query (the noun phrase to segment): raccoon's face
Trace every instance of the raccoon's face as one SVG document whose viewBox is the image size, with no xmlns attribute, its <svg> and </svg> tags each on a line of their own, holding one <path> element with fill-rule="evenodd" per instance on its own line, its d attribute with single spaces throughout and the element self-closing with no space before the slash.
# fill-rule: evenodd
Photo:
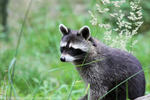
<svg viewBox="0 0 150 100">
<path fill-rule="evenodd" d="M 69 29 L 62 24 L 60 24 L 59 27 L 59 29 L 63 36 L 60 43 L 60 47 L 61 55 L 60 60 L 63 62 L 70 62 L 74 61 L 83 60 L 85 57 L 91 46 L 91 42 L 89 40 L 91 36 L 90 35 L 90 30 L 88 26 L 85 26 L 83 27 L 78 31 L 73 30 Z"/>
</svg>

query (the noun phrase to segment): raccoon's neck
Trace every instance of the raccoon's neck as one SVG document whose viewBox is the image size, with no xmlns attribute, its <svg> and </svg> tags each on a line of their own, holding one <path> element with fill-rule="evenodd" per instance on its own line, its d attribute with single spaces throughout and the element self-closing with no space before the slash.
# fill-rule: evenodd
<svg viewBox="0 0 150 100">
<path fill-rule="evenodd" d="M 73 62 L 74 65 L 79 66 L 83 64 L 84 62 L 84 60 L 82 59 L 74 61 Z"/>
<path fill-rule="evenodd" d="M 95 75 L 98 76 L 102 76 L 101 73 L 102 75 L 101 69 L 101 65 L 99 61 L 99 63 L 97 62 L 93 62 L 92 64 L 92 61 L 88 62 L 87 61 L 87 60 L 84 61 L 86 62 L 82 65 L 81 61 L 79 64 L 79 62 L 73 63 L 77 66 L 76 69 L 84 81 L 87 86 L 88 83 L 92 84 L 94 82 L 93 79 L 99 80 L 96 78 L 98 78 L 102 79 L 99 77 L 95 77 Z M 97 73 L 98 72 L 100 73 Z"/>
<path fill-rule="evenodd" d="M 90 63 L 93 63 L 91 62 L 96 61 L 97 57 L 93 55 L 92 56 L 91 58 L 90 53 L 85 59 L 81 59 L 79 60 L 73 61 L 73 64 L 77 66 L 76 67 L 88 65 L 90 65 Z"/>
</svg>

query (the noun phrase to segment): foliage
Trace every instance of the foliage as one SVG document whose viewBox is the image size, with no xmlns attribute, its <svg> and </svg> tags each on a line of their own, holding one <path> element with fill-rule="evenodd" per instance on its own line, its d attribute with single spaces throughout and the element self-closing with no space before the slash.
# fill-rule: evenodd
<svg viewBox="0 0 150 100">
<path fill-rule="evenodd" d="M 133 2 L 134 1 L 140 1 L 139 5 L 138 3 L 139 7 L 142 7 L 141 11 L 142 13 L 142 21 L 144 21 L 144 24 L 139 28 L 139 32 L 140 34 L 145 32 L 148 31 L 149 31 L 150 27 L 149 28 L 150 18 L 147 16 L 150 16 L 149 13 L 146 13 L 150 10 L 149 1 L 145 0 L 121 0 L 123 4 L 121 6 L 121 2 L 118 0 L 101 0 L 99 1 L 103 1 L 103 2 L 97 2 L 99 3 L 97 4 L 99 4 L 101 8 L 106 8 L 106 7 L 110 9 L 110 12 L 116 12 L 118 9 L 119 6 L 120 9 L 120 6 L 122 10 L 125 15 L 125 17 L 124 19 L 127 21 L 128 21 L 128 18 L 126 16 L 129 16 L 129 11 L 131 11 L 131 7 L 129 6 L 131 1 Z M 108 15 L 100 14 L 101 19 L 102 17 L 103 22 L 110 23 L 115 27 L 117 27 L 116 22 L 116 20 L 112 17 L 107 14 Z M 113 6 L 116 5 L 116 6 L 119 5 L 116 9 L 116 7 Z M 109 3 L 107 3 L 107 1 L 111 2 Z M 105 3 L 105 5 L 102 3 L 104 2 Z M 117 1 L 116 3 L 114 2 Z M 115 4 L 111 4 L 112 3 L 113 3 Z"/>
<path fill-rule="evenodd" d="M 114 12 L 111 12 L 111 9 L 106 7 L 107 8 L 103 8 L 103 11 L 99 4 L 96 4 L 98 12 L 107 16 L 113 17 L 113 19 L 116 19 L 116 23 L 117 27 L 115 28 L 112 27 L 114 26 L 110 24 L 112 23 L 107 22 L 109 23 L 104 22 L 106 23 L 101 22 L 99 25 L 100 28 L 104 28 L 108 31 L 104 32 L 104 39 L 106 44 L 112 47 L 114 47 L 122 49 L 131 53 L 133 53 L 132 50 L 133 49 L 127 50 L 127 45 L 128 45 L 132 48 L 135 43 L 136 45 L 137 41 L 137 40 L 132 41 L 132 37 L 136 34 L 138 30 L 143 23 L 144 22 L 139 20 L 142 18 L 141 7 L 140 7 L 137 5 L 141 2 L 139 0 L 135 0 L 130 2 L 130 6 L 131 10 L 129 11 L 131 11 L 129 15 L 125 14 L 121 7 L 126 2 L 125 0 L 117 1 L 101 0 L 103 4 L 103 5 L 107 6 L 108 5 L 113 5 L 114 9 L 118 9 Z M 97 25 L 97 19 L 89 10 L 89 12 L 93 18 L 90 22 L 93 24 L 91 25 Z M 112 35 L 112 33 L 114 33 L 116 32 L 119 34 L 113 38 Z M 127 19 L 129 20 L 126 20 Z"/>
</svg>

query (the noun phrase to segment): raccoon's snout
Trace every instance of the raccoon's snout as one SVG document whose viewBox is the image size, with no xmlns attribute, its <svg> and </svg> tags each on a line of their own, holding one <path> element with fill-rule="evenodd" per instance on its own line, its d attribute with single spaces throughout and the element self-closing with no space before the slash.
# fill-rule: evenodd
<svg viewBox="0 0 150 100">
<path fill-rule="evenodd" d="M 75 60 L 75 58 L 70 55 L 66 54 L 64 55 L 63 53 L 62 56 L 60 58 L 61 61 L 64 62 L 71 62 Z"/>
<path fill-rule="evenodd" d="M 65 62 L 65 57 L 61 57 L 60 60 L 63 62 Z"/>
</svg>

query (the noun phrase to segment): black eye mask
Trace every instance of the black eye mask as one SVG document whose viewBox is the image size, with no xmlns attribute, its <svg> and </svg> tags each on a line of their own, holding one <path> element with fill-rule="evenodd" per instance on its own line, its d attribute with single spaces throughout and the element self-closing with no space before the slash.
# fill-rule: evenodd
<svg viewBox="0 0 150 100">
<path fill-rule="evenodd" d="M 81 56 L 86 55 L 87 52 L 85 52 L 79 49 L 73 49 L 72 46 L 69 50 L 69 54 L 72 56 Z"/>
</svg>

